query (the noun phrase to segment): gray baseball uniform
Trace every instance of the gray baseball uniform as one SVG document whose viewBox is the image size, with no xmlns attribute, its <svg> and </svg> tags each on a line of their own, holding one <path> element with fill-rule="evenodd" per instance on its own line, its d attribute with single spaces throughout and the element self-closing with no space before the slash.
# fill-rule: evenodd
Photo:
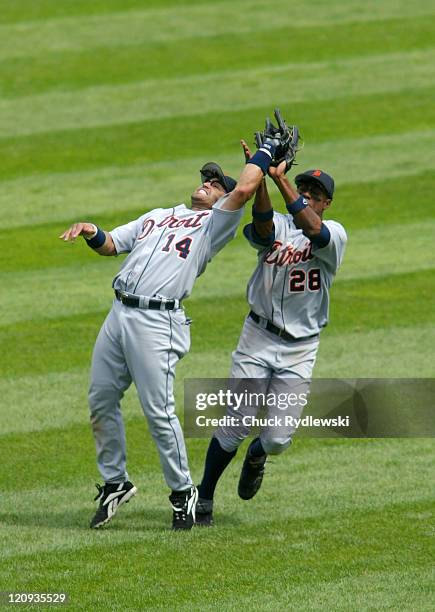
<svg viewBox="0 0 435 612">
<path fill-rule="evenodd" d="M 175 491 L 187 490 L 192 483 L 182 431 L 174 409 L 173 386 L 176 362 L 185 355 L 190 346 L 189 322 L 180 303 L 174 310 L 151 310 L 146 307 L 150 298 L 179 301 L 189 296 L 196 279 L 204 270 L 211 258 L 234 236 L 244 210 L 230 211 L 220 209 L 228 195 L 224 195 L 210 210 L 192 210 L 183 204 L 167 209 L 156 209 L 125 225 L 110 231 L 117 253 L 129 253 L 113 283 L 114 290 L 140 297 L 141 308 L 131 308 L 116 300 L 100 331 L 93 352 L 89 398 L 92 426 L 96 444 L 98 466 L 105 483 L 128 481 L 126 466 L 126 445 L 120 403 L 125 390 L 134 382 L 152 435 L 157 445 L 164 474 L 168 486 Z"/>
<path fill-rule="evenodd" d="M 279 393 L 284 379 L 295 378 L 306 380 L 311 377 L 319 344 L 319 333 L 328 322 L 329 298 L 329 289 L 343 257 L 347 238 L 344 228 L 336 221 L 324 221 L 330 232 L 330 243 L 322 248 L 315 246 L 294 223 L 292 216 L 275 212 L 273 217 L 275 232 L 275 240 L 272 246 L 265 247 L 255 242 L 251 223 L 243 229 L 245 236 L 258 251 L 258 264 L 248 284 L 247 296 L 251 311 L 245 322 L 238 345 L 233 355 L 231 373 L 231 378 L 267 378 L 267 393 Z M 286 431 L 280 430 L 279 435 L 266 428 L 261 432 L 260 439 L 267 454 L 281 453 L 290 443 L 294 428 L 288 427 Z M 222 448 L 228 452 L 234 451 L 248 434 L 250 429 L 241 425 L 237 427 L 220 427 L 215 434 Z M 285 339 L 265 329 L 268 322 L 291 336 Z M 253 414 L 253 407 L 245 406 L 236 412 L 228 411 L 229 416 L 240 416 L 244 414 Z M 297 405 L 288 413 L 296 417 L 300 416 L 303 407 Z"/>
</svg>

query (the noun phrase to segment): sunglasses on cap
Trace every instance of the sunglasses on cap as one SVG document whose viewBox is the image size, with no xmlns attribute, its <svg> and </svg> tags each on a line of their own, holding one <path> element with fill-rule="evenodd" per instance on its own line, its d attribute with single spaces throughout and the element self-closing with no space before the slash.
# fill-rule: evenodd
<svg viewBox="0 0 435 612">
<path fill-rule="evenodd" d="M 219 184 L 226 192 L 226 187 L 220 177 L 214 176 L 212 173 L 208 174 L 203 173 L 202 172 L 201 177 L 203 183 L 208 182 L 212 184 L 212 185 L 216 183 Z"/>
<path fill-rule="evenodd" d="M 201 168 L 200 173 L 201 179 L 203 182 L 214 181 L 218 182 L 222 186 L 226 193 L 228 193 L 234 189 L 236 185 L 236 181 L 231 177 L 224 174 L 221 167 L 214 162 L 208 162 Z"/>
</svg>

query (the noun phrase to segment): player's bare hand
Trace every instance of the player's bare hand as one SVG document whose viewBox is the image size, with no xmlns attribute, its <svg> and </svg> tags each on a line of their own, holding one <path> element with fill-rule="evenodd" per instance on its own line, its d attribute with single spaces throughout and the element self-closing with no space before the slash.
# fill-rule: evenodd
<svg viewBox="0 0 435 612">
<path fill-rule="evenodd" d="M 269 166 L 268 172 L 269 176 L 273 179 L 279 179 L 284 176 L 285 176 L 286 166 L 286 162 L 284 159 L 277 167 L 271 166 Z"/>
<path fill-rule="evenodd" d="M 240 142 L 244 153 L 245 159 L 246 163 L 247 162 L 251 159 L 252 155 L 251 151 L 250 151 L 249 147 L 246 142 L 242 139 Z"/>
<path fill-rule="evenodd" d="M 85 238 L 91 238 L 95 233 L 96 228 L 93 224 L 80 222 L 81 223 L 75 223 L 62 234 L 58 237 L 66 241 L 74 241 L 77 237 L 81 235 Z"/>
</svg>

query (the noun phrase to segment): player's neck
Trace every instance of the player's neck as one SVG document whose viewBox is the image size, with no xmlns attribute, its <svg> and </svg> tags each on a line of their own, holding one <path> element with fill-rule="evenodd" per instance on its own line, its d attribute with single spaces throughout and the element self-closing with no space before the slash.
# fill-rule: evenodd
<svg viewBox="0 0 435 612">
<path fill-rule="evenodd" d="M 206 205 L 194 203 L 192 203 L 190 208 L 193 210 L 204 211 L 210 210 L 210 207 Z"/>
</svg>

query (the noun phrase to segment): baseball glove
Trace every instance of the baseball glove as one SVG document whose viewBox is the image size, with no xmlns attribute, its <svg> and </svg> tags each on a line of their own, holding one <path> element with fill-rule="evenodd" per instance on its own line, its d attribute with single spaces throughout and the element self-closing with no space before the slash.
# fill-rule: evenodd
<svg viewBox="0 0 435 612">
<path fill-rule="evenodd" d="M 286 162 L 285 174 L 295 163 L 296 152 L 300 149 L 299 145 L 300 137 L 297 126 L 293 126 L 289 127 L 283 119 L 280 110 L 276 107 L 274 114 L 278 127 L 273 124 L 269 118 L 266 119 L 264 132 L 255 132 L 255 141 L 258 148 L 262 146 L 265 140 L 272 140 L 276 145 L 275 153 L 271 165 L 277 167 L 282 161 Z"/>
</svg>

